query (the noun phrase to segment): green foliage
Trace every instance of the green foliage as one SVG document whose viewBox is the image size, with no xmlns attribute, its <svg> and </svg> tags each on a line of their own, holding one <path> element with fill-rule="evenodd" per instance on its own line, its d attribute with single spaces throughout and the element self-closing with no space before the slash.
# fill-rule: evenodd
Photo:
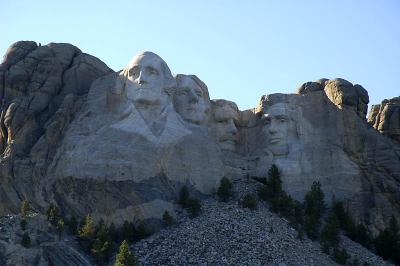
<svg viewBox="0 0 400 266">
<path fill-rule="evenodd" d="M 320 241 L 321 247 L 323 252 L 327 254 L 331 253 L 330 252 L 330 248 L 337 248 L 339 247 L 340 237 L 339 235 L 340 229 L 339 223 L 337 218 L 334 212 L 331 211 L 321 232 Z"/>
<path fill-rule="evenodd" d="M 137 240 L 143 239 L 144 238 L 150 235 L 150 233 L 147 229 L 144 223 L 140 223 L 137 228 L 136 230 L 136 234 L 134 239 Z"/>
<path fill-rule="evenodd" d="M 64 221 L 62 218 L 58 220 L 56 228 L 59 236 L 60 239 L 64 230 Z"/>
<path fill-rule="evenodd" d="M 26 248 L 29 248 L 31 245 L 31 240 L 29 235 L 28 232 L 25 232 L 22 237 L 21 244 L 23 246 Z"/>
<path fill-rule="evenodd" d="M 225 177 L 223 177 L 220 182 L 220 185 L 217 191 L 217 194 L 220 200 L 226 203 L 233 194 L 233 186 L 229 179 Z"/>
<path fill-rule="evenodd" d="M 189 217 L 192 218 L 196 217 L 200 214 L 202 209 L 200 201 L 196 198 L 189 198 L 187 201 L 186 208 L 189 213 Z"/>
<path fill-rule="evenodd" d="M 258 209 L 257 208 L 257 202 L 256 198 L 252 195 L 250 194 L 246 194 L 241 201 L 241 203 L 242 207 L 251 209 L 252 210 Z"/>
<path fill-rule="evenodd" d="M 273 164 L 269 170 L 268 174 L 268 178 L 266 181 L 265 185 L 262 185 L 258 187 L 258 194 L 261 199 L 265 200 L 269 200 L 273 199 L 278 198 L 283 194 L 282 183 L 280 176 L 280 172 L 275 164 Z"/>
<path fill-rule="evenodd" d="M 297 238 L 302 241 L 304 240 L 304 231 L 303 227 L 299 227 L 297 231 L 298 235 L 297 233 Z"/>
<path fill-rule="evenodd" d="M 56 226 L 58 221 L 61 217 L 59 215 L 59 211 L 58 207 L 51 203 L 46 213 L 48 221 L 54 226 Z"/>
<path fill-rule="evenodd" d="M 27 227 L 27 220 L 23 218 L 22 220 L 21 218 L 20 224 L 21 230 L 25 231 Z"/>
<path fill-rule="evenodd" d="M 400 237 L 399 226 L 396 219 L 392 216 L 390 220 L 389 225 L 386 229 L 379 234 L 375 240 L 375 247 L 377 252 L 381 257 L 385 259 L 389 259 L 393 260 L 396 264 L 400 265 Z"/>
<path fill-rule="evenodd" d="M 93 220 L 89 213 L 85 218 L 84 222 L 81 228 L 80 227 L 78 238 L 79 238 L 79 242 L 83 249 L 87 252 L 89 252 L 93 243 L 95 234 L 93 222 Z"/>
<path fill-rule="evenodd" d="M 133 223 L 133 222 L 124 221 L 124 223 L 121 229 L 121 235 L 120 239 L 125 239 L 130 242 L 132 242 L 135 240 L 137 233 L 137 231 Z"/>
<path fill-rule="evenodd" d="M 321 224 L 321 218 L 325 209 L 324 197 L 324 193 L 321 189 L 321 186 L 319 182 L 313 182 L 311 189 L 305 196 L 304 203 L 304 210 L 305 214 L 304 227 L 307 234 L 309 238 L 314 240 L 319 238 L 319 232 Z"/>
<path fill-rule="evenodd" d="M 183 186 L 180 191 L 178 203 L 183 207 L 185 208 L 187 206 L 187 202 L 189 198 L 189 192 L 187 186 Z"/>
<path fill-rule="evenodd" d="M 97 264 L 98 265 L 100 265 L 107 261 L 111 253 L 111 247 L 110 242 L 106 241 L 104 242 L 97 238 L 96 240 L 95 238 L 93 245 L 91 249 L 91 255 L 94 257 Z"/>
<path fill-rule="evenodd" d="M 115 266 L 134 266 L 138 265 L 138 264 L 137 260 L 133 254 L 129 249 L 128 241 L 124 240 L 121 245 L 118 253 L 116 256 L 116 261 L 114 265 Z"/>
<path fill-rule="evenodd" d="M 74 235 L 78 233 L 78 224 L 77 220 L 75 216 L 72 216 L 68 221 L 67 223 L 69 232 Z"/>
<path fill-rule="evenodd" d="M 28 217 L 26 216 L 30 213 L 29 212 L 31 209 L 29 202 L 27 200 L 23 200 L 21 203 L 21 208 L 20 206 L 21 214 L 24 217 Z"/>
<path fill-rule="evenodd" d="M 335 247 L 333 250 L 333 257 L 334 259 L 338 264 L 345 265 L 347 260 L 351 257 L 350 256 L 344 248 Z"/>
<path fill-rule="evenodd" d="M 364 224 L 355 222 L 344 208 L 343 203 L 334 201 L 333 200 L 332 209 L 338 219 L 340 227 L 345 231 L 347 236 L 354 241 L 359 243 L 365 247 L 371 248 L 373 243 L 373 237 L 371 233 L 368 229 Z"/>
<path fill-rule="evenodd" d="M 163 214 L 163 221 L 166 226 L 170 226 L 174 224 L 175 222 L 174 218 L 171 215 L 168 211 L 165 211 Z"/>
</svg>

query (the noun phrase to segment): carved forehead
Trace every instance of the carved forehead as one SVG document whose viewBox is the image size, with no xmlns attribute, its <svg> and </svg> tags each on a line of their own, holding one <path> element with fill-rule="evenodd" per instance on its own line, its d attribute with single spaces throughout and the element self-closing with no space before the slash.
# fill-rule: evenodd
<svg viewBox="0 0 400 266">
<path fill-rule="evenodd" d="M 136 55 L 134 57 L 129 63 L 126 68 L 126 69 L 130 69 L 136 66 L 150 66 L 155 68 L 159 70 L 162 70 L 162 63 L 166 64 L 161 57 L 151 52 L 144 52 Z"/>
<path fill-rule="evenodd" d="M 223 120 L 231 119 L 238 120 L 239 116 L 239 111 L 235 103 L 229 101 L 223 100 L 213 100 L 212 103 L 212 107 L 214 119 L 218 121 Z"/>
<path fill-rule="evenodd" d="M 278 103 L 271 106 L 268 106 L 264 111 L 264 116 L 268 117 L 277 116 L 288 116 L 288 105 L 285 103 Z"/>
<path fill-rule="evenodd" d="M 177 74 L 175 78 L 177 82 L 178 89 L 180 88 L 187 87 L 196 88 L 201 90 L 203 94 L 203 98 L 208 102 L 210 101 L 209 95 L 208 88 L 204 82 L 199 79 L 196 75 L 191 75 Z"/>
</svg>

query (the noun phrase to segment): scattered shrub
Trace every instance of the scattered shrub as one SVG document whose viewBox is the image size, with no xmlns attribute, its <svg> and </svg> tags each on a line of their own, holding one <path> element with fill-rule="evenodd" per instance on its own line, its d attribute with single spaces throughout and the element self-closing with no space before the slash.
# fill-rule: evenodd
<svg viewBox="0 0 400 266">
<path fill-rule="evenodd" d="M 180 191 L 178 203 L 183 207 L 185 208 L 187 206 L 187 202 L 189 198 L 189 192 L 187 187 L 185 186 L 183 186 Z"/>
<path fill-rule="evenodd" d="M 163 214 L 163 221 L 166 226 L 170 226 L 174 224 L 175 222 L 174 218 L 171 215 L 168 211 L 165 211 Z"/>
<path fill-rule="evenodd" d="M 21 214 L 23 217 L 27 217 L 27 215 L 28 215 L 31 208 L 29 202 L 27 200 L 23 200 L 21 203 Z"/>
<path fill-rule="evenodd" d="M 246 194 L 241 201 L 241 203 L 242 207 L 251 209 L 252 210 L 258 209 L 257 208 L 257 202 L 256 198 L 252 195 L 250 194 Z"/>
<path fill-rule="evenodd" d="M 229 179 L 225 177 L 223 177 L 220 182 L 220 185 L 217 191 L 217 194 L 220 200 L 226 203 L 233 194 L 233 186 Z"/>
<path fill-rule="evenodd" d="M 21 244 L 23 246 L 26 248 L 29 248 L 31 245 L 31 240 L 29 235 L 28 232 L 25 232 L 22 237 Z"/>
<path fill-rule="evenodd" d="M 116 256 L 116 260 L 114 266 L 134 266 L 138 265 L 138 263 L 136 258 L 133 253 L 129 250 L 129 246 L 127 241 L 125 239 L 120 246 L 118 254 Z"/>
<path fill-rule="evenodd" d="M 193 218 L 198 216 L 201 212 L 201 205 L 200 201 L 196 198 L 189 198 L 187 201 L 187 205 L 186 207 L 189 213 L 190 218 Z"/>
<path fill-rule="evenodd" d="M 21 218 L 20 224 L 21 230 L 25 231 L 27 227 L 27 220 L 23 218 L 22 220 Z"/>
</svg>

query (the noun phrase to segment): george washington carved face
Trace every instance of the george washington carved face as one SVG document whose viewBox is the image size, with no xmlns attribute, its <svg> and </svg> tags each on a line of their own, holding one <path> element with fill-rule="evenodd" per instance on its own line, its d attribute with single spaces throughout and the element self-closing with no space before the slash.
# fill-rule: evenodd
<svg viewBox="0 0 400 266">
<path fill-rule="evenodd" d="M 165 62 L 157 55 L 151 52 L 144 52 L 135 56 L 125 69 L 124 74 L 126 78 L 126 92 L 129 98 L 136 104 L 147 105 L 158 105 L 165 106 L 170 100 L 170 94 L 169 89 L 175 87 L 175 82 L 169 69 Z"/>
</svg>

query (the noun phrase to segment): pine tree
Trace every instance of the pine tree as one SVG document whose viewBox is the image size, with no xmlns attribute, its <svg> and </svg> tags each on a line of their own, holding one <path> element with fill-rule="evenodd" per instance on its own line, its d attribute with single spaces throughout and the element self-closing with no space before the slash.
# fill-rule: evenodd
<svg viewBox="0 0 400 266">
<path fill-rule="evenodd" d="M 115 266 L 137 266 L 138 264 L 137 260 L 133 254 L 129 249 L 128 241 L 124 240 L 121 245 L 119 249 L 119 253 L 116 256 L 116 261 L 114 265 Z"/>
<path fill-rule="evenodd" d="M 79 242 L 84 250 L 88 252 L 89 252 L 91 247 L 94 240 L 94 231 L 93 220 L 89 213 L 85 218 L 82 228 L 79 231 Z"/>
<path fill-rule="evenodd" d="M 258 209 L 257 208 L 257 202 L 256 198 L 252 195 L 250 194 L 246 194 L 241 201 L 241 203 L 242 207 L 251 209 L 252 210 Z"/>
<path fill-rule="evenodd" d="M 21 230 L 25 231 L 27 226 L 27 220 L 23 218 L 22 220 L 21 218 L 20 224 Z"/>
<path fill-rule="evenodd" d="M 60 240 L 62 235 L 62 234 L 64 230 L 64 221 L 62 218 L 58 220 L 57 225 L 57 230 L 59 237 Z"/>
<path fill-rule="evenodd" d="M 340 230 L 339 229 L 339 223 L 335 213 L 331 212 L 328 218 L 324 227 L 321 232 L 321 240 L 320 238 L 321 245 L 324 249 L 328 251 L 328 252 L 325 253 L 329 253 L 329 249 L 331 247 L 338 247 L 340 239 L 339 234 Z"/>
<path fill-rule="evenodd" d="M 59 211 L 58 207 L 51 203 L 46 213 L 47 214 L 47 218 L 50 223 L 54 226 L 56 226 L 58 221 L 60 217 L 59 216 Z"/>
<path fill-rule="evenodd" d="M 29 235 L 28 232 L 25 232 L 22 237 L 21 244 L 23 246 L 26 248 L 29 248 L 31 245 L 31 240 Z"/>
<path fill-rule="evenodd" d="M 68 221 L 68 229 L 71 234 L 77 234 L 78 232 L 78 224 L 77 220 L 75 216 L 72 216 Z"/>
<path fill-rule="evenodd" d="M 324 197 L 324 193 L 321 189 L 321 186 L 319 182 L 313 182 L 312 186 L 310 191 L 306 194 L 304 202 L 305 214 L 305 230 L 310 239 L 314 240 L 319 238 L 319 233 L 321 222 L 321 218 L 325 209 Z"/>
<path fill-rule="evenodd" d="M 163 214 L 163 221 L 166 226 L 170 226 L 174 224 L 175 223 L 174 219 L 168 211 L 165 211 Z"/>
<path fill-rule="evenodd" d="M 220 185 L 218 189 L 217 194 L 220 200 L 224 202 L 227 202 L 232 195 L 233 193 L 233 186 L 229 179 L 225 177 L 223 177 L 220 182 Z"/>
<path fill-rule="evenodd" d="M 22 217 L 27 217 L 27 215 L 28 215 L 31 208 L 29 202 L 27 200 L 23 200 L 21 204 L 21 213 Z"/>
<path fill-rule="evenodd" d="M 180 191 L 179 199 L 178 203 L 183 207 L 185 208 L 187 204 L 187 202 L 189 198 L 189 192 L 187 187 L 185 186 L 183 186 Z"/>
<path fill-rule="evenodd" d="M 189 217 L 192 218 L 196 217 L 200 214 L 202 209 L 200 201 L 196 198 L 189 198 L 187 201 L 187 207 L 186 205 L 187 210 L 189 213 Z"/>
<path fill-rule="evenodd" d="M 271 193 L 270 197 L 277 197 L 281 195 L 283 191 L 282 186 L 282 182 L 280 177 L 280 173 L 277 166 L 274 163 L 269 170 L 268 175 L 269 178 L 267 182 L 267 185 L 270 189 L 270 193 Z"/>
<path fill-rule="evenodd" d="M 400 265 L 400 236 L 399 227 L 396 219 L 392 216 L 390 220 L 389 225 L 386 229 L 379 234 L 375 240 L 375 247 L 378 253 L 382 258 L 387 259 L 392 259 L 395 263 Z"/>
</svg>

